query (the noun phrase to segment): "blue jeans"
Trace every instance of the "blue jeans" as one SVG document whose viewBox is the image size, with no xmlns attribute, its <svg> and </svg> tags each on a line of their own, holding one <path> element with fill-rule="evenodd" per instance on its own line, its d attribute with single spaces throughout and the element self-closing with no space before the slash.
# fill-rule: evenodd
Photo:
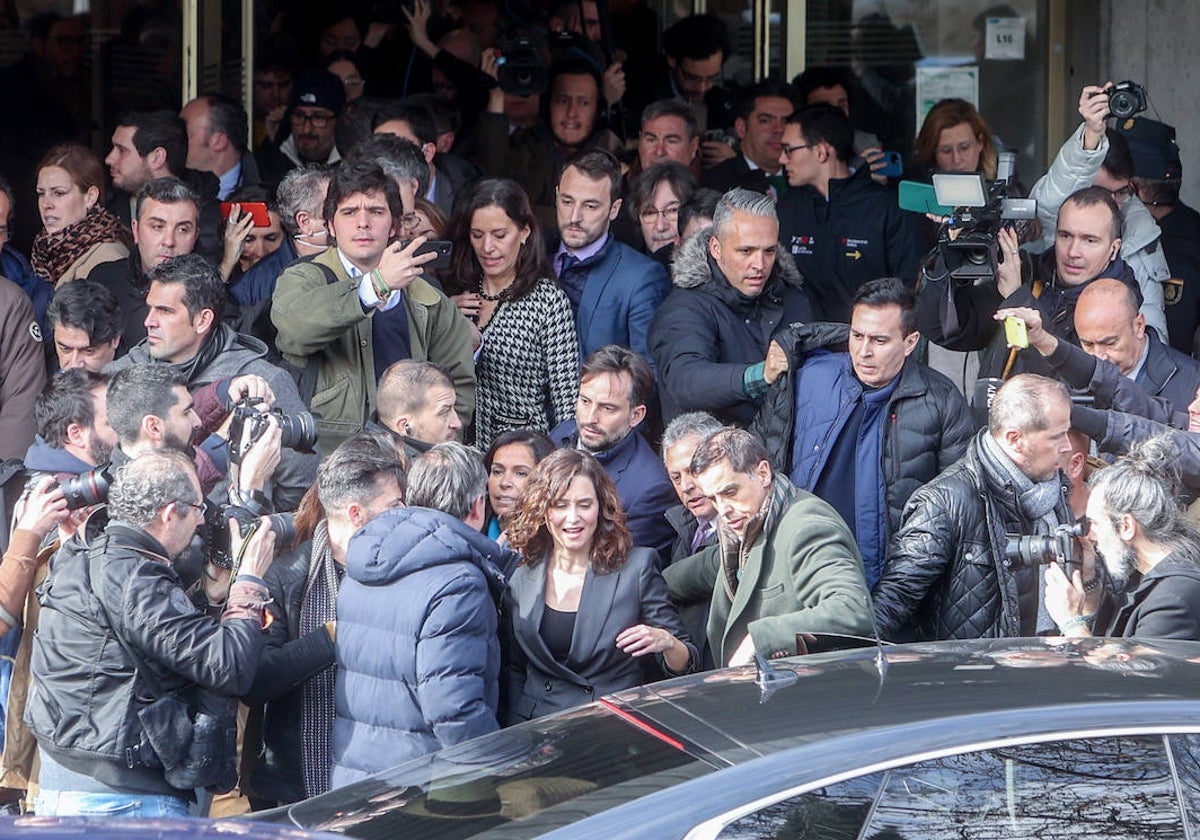
<svg viewBox="0 0 1200 840">
<path fill-rule="evenodd" d="M 34 809 L 37 816 L 100 816 L 110 818 L 171 818 L 188 816 L 188 802 L 173 796 L 153 795 L 113 794 L 49 790 L 41 789 L 35 797 Z"/>
</svg>

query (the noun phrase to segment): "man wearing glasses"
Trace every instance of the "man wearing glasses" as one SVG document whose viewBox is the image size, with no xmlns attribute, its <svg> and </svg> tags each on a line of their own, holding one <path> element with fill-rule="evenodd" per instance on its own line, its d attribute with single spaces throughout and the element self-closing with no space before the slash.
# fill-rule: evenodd
<svg viewBox="0 0 1200 840">
<path fill-rule="evenodd" d="M 1114 85 L 1108 83 L 1083 87 L 1077 108 L 1084 122 L 1063 144 L 1049 170 L 1033 186 L 1029 196 L 1036 200 L 1038 217 L 1042 227 L 1042 239 L 1026 248 L 1031 253 L 1043 253 L 1055 248 L 1060 209 L 1071 195 L 1092 185 L 1109 191 L 1120 210 L 1120 247 L 1118 255 L 1136 276 L 1143 300 L 1140 310 L 1148 327 L 1154 328 L 1165 343 L 1168 339 L 1163 285 L 1172 275 L 1159 242 L 1161 231 L 1147 207 L 1133 192 L 1130 181 L 1134 174 L 1133 160 L 1123 136 L 1106 125 L 1110 114 L 1108 93 Z"/>
<path fill-rule="evenodd" d="M 272 561 L 274 538 L 270 528 L 258 528 L 242 548 L 240 569 L 228 589 L 220 620 L 197 608 L 189 598 L 175 566 L 203 520 L 203 498 L 194 467 L 184 454 L 166 449 L 142 455 L 119 469 L 112 488 L 105 530 L 87 541 L 73 539 L 56 555 L 54 584 L 46 589 L 31 666 L 33 680 L 26 711 L 39 748 L 41 764 L 37 812 L 43 815 L 105 814 L 111 817 L 185 817 L 195 792 L 172 787 L 162 768 L 143 758 L 142 723 L 138 715 L 158 692 L 206 690 L 226 699 L 241 696 L 251 687 L 264 646 L 264 608 L 269 599 L 263 578 Z"/>
<path fill-rule="evenodd" d="M 778 204 L 781 246 L 790 251 L 824 320 L 849 323 L 853 295 L 863 284 L 879 277 L 898 277 L 911 286 L 915 281 L 922 249 L 915 215 L 898 208 L 895 194 L 873 180 L 868 166 L 852 172 L 849 165 L 854 155 L 854 132 L 848 117 L 839 107 L 818 104 L 789 117 L 783 135 L 780 157 L 790 188 Z"/>
<path fill-rule="evenodd" d="M 475 389 L 471 326 L 450 300 L 423 278 L 423 266 L 437 255 L 414 253 L 427 239 L 419 236 L 407 243 L 399 239 L 406 215 L 412 213 L 413 187 L 401 191 L 375 162 L 356 160 L 344 163 L 332 173 L 323 211 L 335 244 L 313 259 L 297 261 L 279 276 L 272 300 L 272 319 L 278 331 L 276 342 L 285 359 L 312 377 L 311 409 L 320 415 L 318 430 L 321 447 L 328 452 L 362 428 L 377 408 L 376 383 L 391 363 L 408 358 L 437 363 L 449 372 L 457 395 L 455 409 L 466 425 L 473 414 Z"/>
<path fill-rule="evenodd" d="M 267 142 L 255 153 L 263 183 L 272 190 L 293 167 L 306 163 L 334 164 L 340 160 L 341 156 L 335 144 L 337 120 L 345 104 L 345 87 L 337 76 L 325 69 L 314 69 L 303 74 L 293 83 L 285 125 L 289 130 L 278 137 L 276 142 Z"/>
</svg>

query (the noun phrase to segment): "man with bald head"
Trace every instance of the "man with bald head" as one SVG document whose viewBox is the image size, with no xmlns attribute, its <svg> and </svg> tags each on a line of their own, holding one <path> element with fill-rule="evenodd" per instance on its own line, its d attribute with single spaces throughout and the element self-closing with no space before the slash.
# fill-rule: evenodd
<svg viewBox="0 0 1200 840">
<path fill-rule="evenodd" d="M 1075 307 L 1074 323 L 1080 346 L 1088 354 L 1115 365 L 1123 376 L 1132 379 L 1150 395 L 1170 401 L 1174 412 L 1184 412 L 1200 386 L 1200 363 L 1163 343 L 1153 330 L 1147 330 L 1144 314 L 1140 314 L 1138 296 L 1130 285 L 1112 278 L 1100 278 L 1088 284 L 1080 294 Z"/>
</svg>

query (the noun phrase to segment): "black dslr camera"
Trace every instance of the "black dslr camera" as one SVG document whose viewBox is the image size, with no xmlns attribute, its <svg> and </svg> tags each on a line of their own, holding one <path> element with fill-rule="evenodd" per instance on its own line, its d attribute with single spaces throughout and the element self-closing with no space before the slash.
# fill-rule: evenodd
<svg viewBox="0 0 1200 840">
<path fill-rule="evenodd" d="M 107 502 L 110 488 L 114 478 L 112 464 L 103 464 L 91 470 L 61 481 L 59 485 L 66 499 L 68 510 L 74 510 Z"/>
<path fill-rule="evenodd" d="M 244 543 L 260 526 L 260 517 L 247 508 L 233 504 L 221 506 L 206 504 L 204 532 L 202 536 L 205 560 L 215 566 L 236 572 L 237 557 L 232 545 L 232 533 L 229 526 L 229 519 L 237 520 Z M 269 529 L 275 533 L 277 546 L 289 545 L 295 538 L 294 513 L 274 513 L 267 516 Z"/>
<path fill-rule="evenodd" d="M 971 282 L 994 279 L 998 263 L 998 246 L 997 235 L 1003 226 L 1016 221 L 1036 219 L 1036 201 L 1032 199 L 1008 198 L 1008 191 L 1015 172 L 1016 152 L 1006 150 L 999 153 L 997 179 L 989 184 L 978 174 L 933 174 L 933 181 L 938 203 L 955 208 L 950 224 L 943 226 L 938 239 L 938 252 L 950 279 Z M 951 237 L 952 230 L 958 230 L 957 236 Z"/>
<path fill-rule="evenodd" d="M 247 397 L 232 406 L 228 438 L 230 458 L 232 462 L 240 464 L 245 455 L 269 428 L 268 416 L 274 416 L 280 425 L 282 434 L 281 446 L 301 452 L 312 453 L 317 442 L 316 416 L 306 411 L 288 416 L 277 409 L 264 413 L 254 408 L 263 401 L 258 398 Z"/>
<path fill-rule="evenodd" d="M 1089 522 L 1086 517 L 1082 517 L 1074 523 L 1059 525 L 1051 536 L 1042 536 L 1011 534 L 1006 534 L 1005 556 L 1014 568 L 1026 568 L 1056 563 L 1069 573 L 1069 567 L 1078 567 L 1081 562 L 1077 548 L 1077 540 L 1087 536 L 1089 529 Z"/>
<path fill-rule="evenodd" d="M 549 72 L 534 41 L 526 36 L 500 43 L 498 62 L 498 85 L 504 92 L 519 96 L 528 96 L 545 92 L 549 83 Z"/>
<path fill-rule="evenodd" d="M 1126 119 L 1146 110 L 1148 105 L 1145 88 L 1134 82 L 1127 80 L 1114 85 L 1106 91 L 1109 101 L 1110 114 L 1119 119 Z"/>
</svg>

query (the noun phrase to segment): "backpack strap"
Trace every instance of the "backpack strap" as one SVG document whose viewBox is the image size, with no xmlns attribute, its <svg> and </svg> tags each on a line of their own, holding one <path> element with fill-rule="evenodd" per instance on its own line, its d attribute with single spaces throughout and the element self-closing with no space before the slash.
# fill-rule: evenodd
<svg viewBox="0 0 1200 840">
<path fill-rule="evenodd" d="M 319 372 L 320 362 L 318 355 L 314 353 L 309 355 L 297 382 L 297 387 L 300 397 L 305 405 L 309 406 L 316 389 L 317 376 Z M 316 266 L 321 270 L 325 278 L 327 285 L 333 285 L 340 279 L 332 269 L 325 265 L 315 261 L 319 254 L 300 258 L 295 262 L 301 262 Z"/>
</svg>

